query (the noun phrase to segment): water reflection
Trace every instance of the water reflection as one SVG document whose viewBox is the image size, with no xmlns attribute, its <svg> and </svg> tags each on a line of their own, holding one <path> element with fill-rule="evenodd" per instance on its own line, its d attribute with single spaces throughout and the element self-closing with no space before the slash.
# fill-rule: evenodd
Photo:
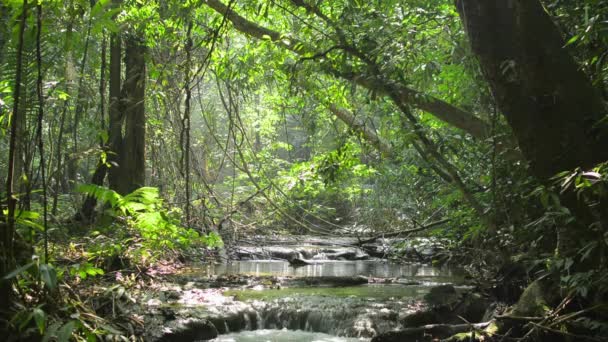
<svg viewBox="0 0 608 342">
<path fill-rule="evenodd" d="M 378 261 L 325 261 L 321 263 L 294 268 L 287 261 L 265 260 L 253 260 L 249 261 L 235 261 L 229 264 L 207 265 L 204 270 L 207 275 L 242 274 L 260 276 L 267 275 L 308 277 L 331 276 L 351 276 L 360 275 L 377 278 L 409 278 L 421 280 L 427 279 L 438 282 L 447 281 L 454 282 L 455 278 L 459 278 L 459 272 L 446 267 L 440 268 L 422 265 L 410 264 L 400 264 Z"/>
</svg>

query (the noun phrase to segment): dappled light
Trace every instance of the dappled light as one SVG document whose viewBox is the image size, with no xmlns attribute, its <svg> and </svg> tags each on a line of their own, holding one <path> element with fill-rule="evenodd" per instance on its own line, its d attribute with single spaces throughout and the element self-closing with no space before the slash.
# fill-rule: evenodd
<svg viewBox="0 0 608 342">
<path fill-rule="evenodd" d="M 7 341 L 140 341 L 163 342 L 227 341 L 370 342 L 415 341 L 605 341 L 608 332 L 608 0 L 385 0 L 381 1 L 249 0 L 97 0 L 43 1 L 0 1 L 0 336 Z"/>
</svg>

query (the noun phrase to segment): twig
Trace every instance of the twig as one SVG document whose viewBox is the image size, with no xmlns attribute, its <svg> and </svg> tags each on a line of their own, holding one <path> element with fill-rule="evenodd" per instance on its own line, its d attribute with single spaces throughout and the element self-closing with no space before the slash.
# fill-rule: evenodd
<svg viewBox="0 0 608 342">
<path fill-rule="evenodd" d="M 571 333 L 564 331 L 562 331 L 538 324 L 539 323 L 530 322 L 530 324 L 534 325 L 534 326 L 544 330 L 546 330 L 553 333 L 560 334 L 566 336 L 572 337 L 578 340 L 582 339 L 592 341 L 602 342 L 602 340 L 592 337 L 583 335 L 579 335 Z"/>
</svg>

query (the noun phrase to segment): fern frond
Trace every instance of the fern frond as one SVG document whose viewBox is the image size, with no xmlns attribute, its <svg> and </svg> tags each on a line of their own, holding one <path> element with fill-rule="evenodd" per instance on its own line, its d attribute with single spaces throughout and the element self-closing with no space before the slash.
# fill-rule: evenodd
<svg viewBox="0 0 608 342">
<path fill-rule="evenodd" d="M 144 187 L 137 189 L 130 193 L 124 196 L 123 200 L 124 204 L 131 202 L 137 202 L 142 204 L 151 205 L 160 204 L 160 198 L 158 188 L 150 187 Z"/>
<path fill-rule="evenodd" d="M 99 201 L 104 203 L 108 203 L 112 208 L 117 208 L 123 200 L 122 196 L 113 190 L 100 186 L 93 184 L 82 184 L 77 187 L 76 191 L 86 194 L 93 197 Z"/>
</svg>

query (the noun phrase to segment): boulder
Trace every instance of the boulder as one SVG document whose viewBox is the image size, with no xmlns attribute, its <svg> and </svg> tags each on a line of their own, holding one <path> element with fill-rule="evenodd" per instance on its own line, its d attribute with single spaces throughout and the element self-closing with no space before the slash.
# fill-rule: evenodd
<svg viewBox="0 0 608 342">
<path fill-rule="evenodd" d="M 167 322 L 165 326 L 164 333 L 157 341 L 162 342 L 172 342 L 195 341 L 203 341 L 212 339 L 218 337 L 218 332 L 215 326 L 209 321 L 205 319 L 179 319 L 177 320 Z"/>
</svg>

